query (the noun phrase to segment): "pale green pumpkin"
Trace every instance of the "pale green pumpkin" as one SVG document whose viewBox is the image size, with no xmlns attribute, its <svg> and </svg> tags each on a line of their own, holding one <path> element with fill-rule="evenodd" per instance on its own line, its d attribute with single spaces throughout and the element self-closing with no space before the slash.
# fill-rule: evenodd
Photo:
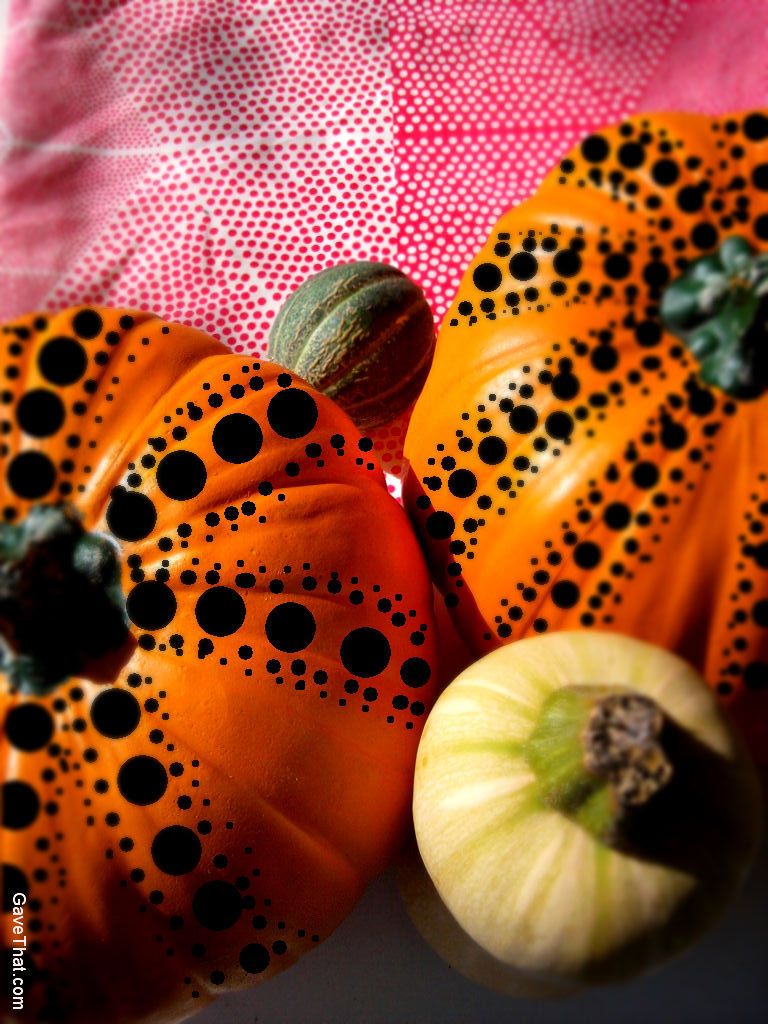
<svg viewBox="0 0 768 1024">
<path fill-rule="evenodd" d="M 465 670 L 441 695 L 427 722 L 418 753 L 413 807 L 416 838 L 428 877 L 412 865 L 404 871 L 402 889 L 420 930 L 456 968 L 487 984 L 519 994 L 554 995 L 584 984 L 628 977 L 682 950 L 720 915 L 751 861 L 760 832 L 760 791 L 751 761 L 698 674 L 677 656 L 645 643 L 611 634 L 561 633 L 531 638 L 497 650 Z"/>
</svg>

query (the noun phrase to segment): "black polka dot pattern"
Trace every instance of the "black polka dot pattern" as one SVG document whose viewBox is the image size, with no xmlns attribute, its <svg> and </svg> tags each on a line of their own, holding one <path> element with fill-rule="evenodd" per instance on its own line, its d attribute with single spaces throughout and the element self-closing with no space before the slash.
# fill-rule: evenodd
<svg viewBox="0 0 768 1024">
<path fill-rule="evenodd" d="M 677 648 L 700 668 L 763 751 L 768 738 L 768 605 L 760 602 L 768 587 L 768 556 L 761 545 L 768 518 L 762 436 L 756 424 L 766 413 L 768 375 L 742 397 L 734 397 L 707 381 L 696 356 L 679 337 L 666 330 L 660 309 L 667 288 L 698 260 L 735 235 L 757 254 L 768 247 L 768 120 L 763 112 L 692 121 L 690 134 L 679 124 L 642 116 L 585 138 L 548 177 L 535 206 L 520 205 L 503 217 L 470 267 L 442 327 L 431 373 L 414 413 L 405 447 L 412 471 L 406 486 L 406 503 L 428 550 L 445 602 L 474 651 L 483 651 L 530 634 L 565 628 L 596 628 L 625 632 Z"/>
<path fill-rule="evenodd" d="M 115 649 L 94 638 L 85 664 L 47 693 L 33 696 L 3 682 L 2 718 L 10 756 L 3 793 L 5 877 L 28 896 L 30 955 L 49 976 L 38 1009 L 52 1019 L 104 1019 L 75 964 L 76 950 L 87 941 L 90 969 L 110 978 L 116 1011 L 134 1019 L 171 1002 L 189 1016 L 201 994 L 269 977 L 323 939 L 350 908 L 357 893 L 317 852 L 339 841 L 318 822 L 318 844 L 297 839 L 316 808 L 333 805 L 348 818 L 369 865 L 383 857 L 373 845 L 380 826 L 358 835 L 366 814 L 388 814 L 398 799 L 379 800 L 377 787 L 399 785 L 412 766 L 420 729 L 436 692 L 428 575 L 404 516 L 389 499 L 368 438 L 359 437 L 330 403 L 280 367 L 233 354 L 196 332 L 138 313 L 80 308 L 52 316 L 25 318 L 0 332 L 9 387 L 0 405 L 0 462 L 5 530 L 22 523 L 33 505 L 63 503 L 81 511 L 85 530 L 99 534 L 116 554 L 127 640 Z M 131 945 L 133 970 L 151 978 L 139 996 L 102 934 L 75 933 L 61 907 L 85 894 L 103 901 Z M 452 484 L 460 494 L 473 490 L 473 475 L 458 472 Z M 368 776 L 368 758 L 373 751 L 381 765 L 397 769 Z M 70 917 L 81 924 L 97 917 L 85 912 Z"/>
</svg>

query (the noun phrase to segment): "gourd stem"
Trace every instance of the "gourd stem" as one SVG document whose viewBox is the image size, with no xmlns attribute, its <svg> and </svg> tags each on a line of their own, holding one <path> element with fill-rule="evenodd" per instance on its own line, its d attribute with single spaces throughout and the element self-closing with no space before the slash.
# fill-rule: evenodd
<svg viewBox="0 0 768 1024">
<path fill-rule="evenodd" d="M 629 690 L 600 687 L 572 686 L 554 691 L 545 702 L 534 730 L 525 746 L 526 756 L 537 778 L 542 802 L 575 820 L 606 844 L 616 845 L 628 818 L 668 784 L 673 775 L 673 767 L 660 741 L 667 720 L 658 705 L 648 696 Z"/>
<path fill-rule="evenodd" d="M 43 695 L 68 678 L 122 647 L 128 636 L 128 626 L 120 580 L 120 567 L 114 542 L 99 533 L 85 531 L 78 513 L 69 505 L 34 505 L 20 523 L 0 523 L 0 669 L 21 692 Z"/>
<path fill-rule="evenodd" d="M 704 381 L 742 399 L 758 397 L 768 386 L 768 255 L 754 252 L 746 240 L 738 235 L 725 239 L 718 250 L 692 261 L 681 275 L 669 284 L 662 297 L 660 311 L 664 327 L 683 341 L 699 362 L 699 374 Z"/>
</svg>

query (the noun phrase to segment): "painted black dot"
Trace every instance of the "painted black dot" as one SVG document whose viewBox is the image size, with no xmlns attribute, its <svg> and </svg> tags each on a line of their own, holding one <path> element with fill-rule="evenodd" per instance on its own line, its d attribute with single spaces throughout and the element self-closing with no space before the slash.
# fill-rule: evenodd
<svg viewBox="0 0 768 1024">
<path fill-rule="evenodd" d="M 603 267 L 605 272 L 608 277 L 614 280 L 621 280 L 628 276 L 631 270 L 631 265 L 627 257 L 621 253 L 612 253 L 604 262 Z"/>
<path fill-rule="evenodd" d="M 455 522 L 453 518 L 449 513 L 442 511 L 435 511 L 429 515 L 426 521 L 426 529 L 430 536 L 437 540 L 446 539 L 452 535 L 455 527 Z"/>
<path fill-rule="evenodd" d="M 696 247 L 703 250 L 711 249 L 717 244 L 718 238 L 718 233 L 715 227 L 711 223 L 703 222 L 695 226 L 691 233 L 691 240 Z"/>
<path fill-rule="evenodd" d="M 121 765 L 117 777 L 118 788 L 123 797 L 131 803 L 140 806 L 146 806 L 157 802 L 165 793 L 168 782 L 166 770 L 156 758 L 146 755 L 138 755 L 129 759 Z"/>
<path fill-rule="evenodd" d="M 156 630 L 164 628 L 171 622 L 176 612 L 177 606 L 176 598 L 172 590 L 165 584 L 157 581 L 149 580 L 137 584 L 129 593 L 126 603 L 126 609 L 129 617 L 133 623 L 141 629 L 148 630 Z"/>
<path fill-rule="evenodd" d="M 651 171 L 653 179 L 658 185 L 667 186 L 674 184 L 678 180 L 680 171 L 678 166 L 674 161 L 667 159 L 660 159 L 654 163 Z"/>
<path fill-rule="evenodd" d="M 598 545 L 590 541 L 585 541 L 576 545 L 574 549 L 574 560 L 577 566 L 584 569 L 591 569 L 597 566 L 601 559 L 601 550 Z"/>
<path fill-rule="evenodd" d="M 590 361 L 593 367 L 600 372 L 609 372 L 615 368 L 618 362 L 618 353 L 616 349 L 609 345 L 602 345 L 592 350 L 590 354 Z"/>
<path fill-rule="evenodd" d="M 424 659 L 417 657 L 412 657 L 407 659 L 403 663 L 400 670 L 400 676 L 403 682 L 407 685 L 416 688 L 420 687 L 426 684 L 431 677 L 431 669 L 428 663 Z"/>
<path fill-rule="evenodd" d="M 633 468 L 632 473 L 632 479 L 636 486 L 645 489 L 653 488 L 659 480 L 659 472 L 657 467 L 653 463 L 646 461 L 637 463 Z"/>
<path fill-rule="evenodd" d="M 22 452 L 11 459 L 7 473 L 8 484 L 12 491 L 21 498 L 27 498 L 31 501 L 45 496 L 53 486 L 56 476 L 56 472 L 50 459 L 42 452 Z"/>
<path fill-rule="evenodd" d="M 368 678 L 380 674 L 387 666 L 391 657 L 391 648 L 389 642 L 383 633 L 371 627 L 360 627 L 349 632 L 341 642 L 340 653 L 342 664 L 352 675 Z"/>
<path fill-rule="evenodd" d="M 744 132 L 747 138 L 754 141 L 760 141 L 768 137 L 768 117 L 760 113 L 752 113 L 745 118 L 744 125 Z"/>
<path fill-rule="evenodd" d="M 242 948 L 239 955 L 239 962 L 244 971 L 250 974 L 259 974 L 266 970 L 270 962 L 270 955 L 268 951 L 262 944 L 256 943 L 251 943 Z"/>
<path fill-rule="evenodd" d="M 40 351 L 38 355 L 38 366 L 42 375 L 50 382 L 60 386 L 65 386 L 73 384 L 81 378 L 87 366 L 87 355 L 82 345 L 75 339 L 63 336 L 54 338 L 47 342 Z"/>
<path fill-rule="evenodd" d="M 551 386 L 554 395 L 558 398 L 565 401 L 572 399 L 577 395 L 580 387 L 578 378 L 572 374 L 563 372 L 558 374 L 553 378 Z"/>
<path fill-rule="evenodd" d="M 50 740 L 54 730 L 54 723 L 52 717 L 46 708 L 39 704 L 31 703 L 23 703 L 15 706 L 8 713 L 5 724 L 5 730 L 8 741 L 16 749 L 28 752 L 35 751 L 45 747 Z"/>
<path fill-rule="evenodd" d="M 470 497 L 475 491 L 477 487 L 477 480 L 474 473 L 469 470 L 463 469 L 452 472 L 448 479 L 448 487 L 450 491 L 454 496 L 462 498 Z"/>
<path fill-rule="evenodd" d="M 244 600 L 234 589 L 224 586 L 214 586 L 202 593 L 195 604 L 195 617 L 201 629 L 210 635 L 223 637 L 228 636 L 238 631 L 245 620 L 246 610 Z"/>
<path fill-rule="evenodd" d="M 605 522 L 611 529 L 618 530 L 624 529 L 629 524 L 631 517 L 631 512 L 629 508 L 626 504 L 619 502 L 608 504 L 604 512 L 604 518 Z"/>
<path fill-rule="evenodd" d="M 561 411 L 557 411 L 548 415 L 545 422 L 545 428 L 550 437 L 557 440 L 564 440 L 571 436 L 574 428 L 574 422 L 572 418 L 568 413 Z"/>
<path fill-rule="evenodd" d="M 28 783 L 18 780 L 4 782 L 2 788 L 2 823 L 5 828 L 16 830 L 27 828 L 36 820 L 40 809 L 40 801 L 37 793 Z"/>
<path fill-rule="evenodd" d="M 577 275 L 581 269 L 582 262 L 578 253 L 573 248 L 566 248 L 556 253 L 552 263 L 555 271 L 559 276 L 568 278 Z"/>
<path fill-rule="evenodd" d="M 754 187 L 760 190 L 764 191 L 768 190 L 768 163 L 763 163 L 756 166 L 752 173 L 752 182 Z"/>
<path fill-rule="evenodd" d="M 709 415 L 715 407 L 715 399 L 713 393 L 706 388 L 700 388 L 693 383 L 689 386 L 688 405 L 689 409 L 696 415 L 704 417 Z"/>
<path fill-rule="evenodd" d="M 205 883 L 198 888 L 193 898 L 192 905 L 193 914 L 201 926 L 214 931 L 223 931 L 235 925 L 240 918 L 242 911 L 242 897 L 235 886 L 224 881 L 214 880 Z"/>
<path fill-rule="evenodd" d="M 121 738 L 127 736 L 133 732 L 139 724 L 141 713 L 139 704 L 135 697 L 130 692 L 115 688 L 100 691 L 91 705 L 90 713 L 93 724 L 99 733 L 110 738 Z"/>
<path fill-rule="evenodd" d="M 263 437 L 259 424 L 250 416 L 239 413 L 233 413 L 222 418 L 216 425 L 213 431 L 212 440 L 214 449 L 220 458 L 230 463 L 239 464 L 247 462 L 253 459 L 261 449 Z"/>
<path fill-rule="evenodd" d="M 637 168 L 643 164 L 645 157 L 645 151 L 642 145 L 634 142 L 626 142 L 619 147 L 618 154 L 619 162 L 625 167 L 631 169 Z"/>
<path fill-rule="evenodd" d="M 534 277 L 538 269 L 538 264 L 536 258 L 529 253 L 525 252 L 519 252 L 514 255 L 510 261 L 510 270 L 514 278 L 522 281 L 529 280 Z"/>
<path fill-rule="evenodd" d="M 670 272 L 668 266 L 663 262 L 654 260 L 646 265 L 643 270 L 643 277 L 646 283 L 655 288 L 659 288 L 663 287 L 668 283 L 670 276 Z"/>
<path fill-rule="evenodd" d="M 667 420 L 663 422 L 661 436 L 662 445 L 669 450 L 678 450 L 684 447 L 688 438 L 687 430 L 684 426 L 671 420 Z"/>
<path fill-rule="evenodd" d="M 658 344 L 662 336 L 662 330 L 659 324 L 651 320 L 644 320 L 639 322 L 635 328 L 635 333 L 638 343 L 644 347 L 653 347 Z"/>
<path fill-rule="evenodd" d="M 311 612 L 303 605 L 296 602 L 285 602 L 272 609 L 266 618 L 265 631 L 270 644 L 277 649 L 289 653 L 294 653 L 307 648 L 313 641 L 316 630 L 316 622 Z"/>
<path fill-rule="evenodd" d="M 680 189 L 677 195 L 677 203 L 680 209 L 684 212 L 691 213 L 696 212 L 701 209 L 704 203 L 704 197 L 700 187 L 696 185 L 687 185 Z"/>
<path fill-rule="evenodd" d="M 609 152 L 609 147 L 607 142 L 602 136 L 596 135 L 592 135 L 584 139 L 581 145 L 581 152 L 583 156 L 587 161 L 595 163 L 605 160 Z"/>
<path fill-rule="evenodd" d="M 553 586 L 551 594 L 553 602 L 557 607 L 564 609 L 568 609 L 574 606 L 578 602 L 580 594 L 578 586 L 570 580 L 560 580 Z"/>
<path fill-rule="evenodd" d="M 480 291 L 489 292 L 498 288 L 502 280 L 502 274 L 499 268 L 495 264 L 489 263 L 482 263 L 473 271 L 473 281 L 475 285 Z"/>
<path fill-rule="evenodd" d="M 538 415 L 535 409 L 530 406 L 523 405 L 515 407 L 510 415 L 510 424 L 517 433 L 527 434 L 534 430 L 538 422 Z"/>
<path fill-rule="evenodd" d="M 99 313 L 91 309 L 84 309 L 75 314 L 73 321 L 73 331 L 81 338 L 90 340 L 98 336 L 103 328 L 103 320 Z"/>
<path fill-rule="evenodd" d="M 290 387 L 278 393 L 270 400 L 267 411 L 267 419 L 272 429 L 280 436 L 292 439 L 303 437 L 313 429 L 318 419 L 318 411 L 316 402 L 310 394 L 300 389 Z"/>
<path fill-rule="evenodd" d="M 478 446 L 478 455 L 482 462 L 488 465 L 497 465 L 503 461 L 507 454 L 507 446 L 503 439 L 496 436 L 490 435 L 482 439 Z"/>
<path fill-rule="evenodd" d="M 177 876 L 189 873 L 197 867 L 202 855 L 202 844 L 196 833 L 185 826 L 173 825 L 161 829 L 154 838 L 151 848 L 152 859 L 159 870 L 167 874 Z"/>
<path fill-rule="evenodd" d="M 163 457 L 157 467 L 156 476 L 158 487 L 169 498 L 180 501 L 188 500 L 198 495 L 204 488 L 207 478 L 207 472 L 203 461 L 195 453 L 184 450 L 178 450 L 170 453 Z"/>
<path fill-rule="evenodd" d="M 20 400 L 16 410 L 17 421 L 22 431 L 33 437 L 48 437 L 56 433 L 64 422 L 65 412 L 63 404 L 58 395 L 51 391 L 40 388 L 27 392 Z"/>
<path fill-rule="evenodd" d="M 142 539 L 149 535 L 156 524 L 157 512 L 154 504 L 147 496 L 136 491 L 128 491 L 122 487 L 114 489 L 106 514 L 107 525 L 115 536 L 123 540 L 134 541 Z"/>
</svg>

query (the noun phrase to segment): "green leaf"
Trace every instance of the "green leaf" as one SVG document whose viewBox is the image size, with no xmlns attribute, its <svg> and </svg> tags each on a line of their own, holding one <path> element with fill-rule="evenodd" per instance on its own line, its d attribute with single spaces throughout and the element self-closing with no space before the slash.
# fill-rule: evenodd
<svg viewBox="0 0 768 1024">
<path fill-rule="evenodd" d="M 749 273 L 752 263 L 752 252 L 749 244 L 742 236 L 733 236 L 726 239 L 722 244 L 719 251 L 720 262 L 724 270 L 730 275 L 743 275 Z"/>
<path fill-rule="evenodd" d="M 700 304 L 702 285 L 686 277 L 682 277 L 669 286 L 663 296 L 660 309 L 662 321 L 671 328 L 687 328 L 692 326 L 703 317 Z"/>
</svg>

